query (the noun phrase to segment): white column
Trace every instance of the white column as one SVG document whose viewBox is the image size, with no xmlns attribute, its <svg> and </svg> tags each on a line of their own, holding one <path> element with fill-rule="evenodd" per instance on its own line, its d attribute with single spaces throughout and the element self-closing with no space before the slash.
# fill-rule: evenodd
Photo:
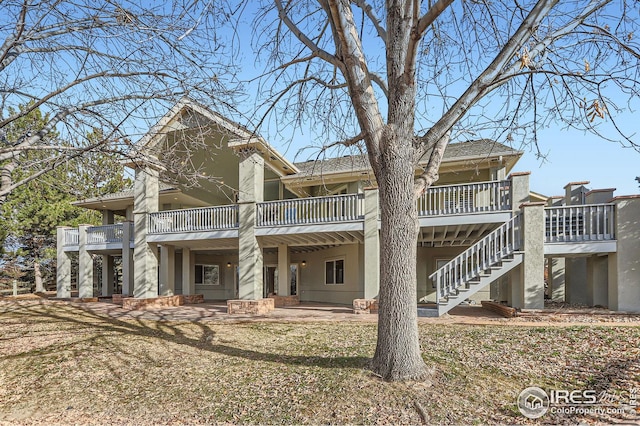
<svg viewBox="0 0 640 426">
<path fill-rule="evenodd" d="M 175 247 L 171 245 L 162 245 L 160 248 L 160 268 L 159 291 L 160 296 L 172 296 L 175 292 Z"/>
<path fill-rule="evenodd" d="M 561 302 L 565 301 L 565 258 L 549 258 L 548 260 L 549 264 L 548 281 L 550 288 L 550 294 L 551 300 Z"/>
<path fill-rule="evenodd" d="M 182 248 L 182 295 L 191 295 L 195 294 L 195 279 L 194 275 L 195 261 L 195 257 L 191 250 L 187 248 Z"/>
<path fill-rule="evenodd" d="M 71 229 L 67 227 L 57 227 L 57 260 L 56 271 L 57 291 L 56 296 L 59 298 L 69 298 L 71 294 L 71 260 L 64 250 L 65 236 L 65 230 Z"/>
<path fill-rule="evenodd" d="M 102 275 L 101 279 L 102 283 L 101 294 L 103 296 L 111 296 L 114 291 L 114 258 L 110 255 L 102 255 Z"/>
<path fill-rule="evenodd" d="M 278 279 L 277 294 L 280 296 L 289 296 L 290 294 L 291 277 L 290 262 L 290 252 L 289 247 L 285 244 L 278 244 Z"/>
<path fill-rule="evenodd" d="M 79 270 L 78 285 L 78 290 L 79 294 L 78 297 L 83 298 L 90 298 L 94 296 L 93 293 L 94 268 L 92 255 L 87 250 L 87 230 L 91 225 L 81 225 L 79 228 L 79 251 L 78 266 Z"/>
</svg>

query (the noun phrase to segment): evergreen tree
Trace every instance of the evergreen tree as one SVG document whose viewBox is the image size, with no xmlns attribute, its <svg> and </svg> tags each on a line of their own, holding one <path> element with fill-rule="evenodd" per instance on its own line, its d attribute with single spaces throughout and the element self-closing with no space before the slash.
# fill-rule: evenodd
<svg viewBox="0 0 640 426">
<path fill-rule="evenodd" d="M 10 195 L 0 209 L 0 224 L 3 252 L 3 259 L 6 264 L 18 264 L 27 273 L 25 279 L 34 282 L 38 291 L 43 290 L 43 279 L 52 273 L 55 265 L 56 249 L 56 227 L 61 225 L 76 226 L 81 223 L 99 224 L 101 220 L 99 213 L 76 207 L 70 203 L 76 200 L 105 194 L 121 190 L 131 183 L 124 176 L 123 166 L 114 158 L 110 157 L 103 152 L 89 152 L 73 159 L 32 181 L 15 189 Z M 32 129 L 36 131 L 47 122 L 48 118 L 37 109 L 16 123 L 15 134 L 21 134 Z M 27 153 L 28 160 L 32 165 L 45 164 L 50 153 L 35 150 Z M 87 138 L 87 143 L 103 136 L 99 130 L 94 130 Z M 14 176 L 20 177 L 21 170 L 14 170 Z M 56 134 L 50 134 L 48 138 L 57 138 Z"/>
</svg>

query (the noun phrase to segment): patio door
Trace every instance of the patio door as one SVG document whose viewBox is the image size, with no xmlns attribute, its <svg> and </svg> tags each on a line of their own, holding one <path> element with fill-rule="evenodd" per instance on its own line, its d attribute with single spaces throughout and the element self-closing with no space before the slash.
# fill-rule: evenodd
<svg viewBox="0 0 640 426">
<path fill-rule="evenodd" d="M 275 294 L 277 289 L 278 273 L 276 265 L 268 265 L 264 267 L 264 277 L 263 284 L 264 282 L 263 291 L 263 297 L 266 297 L 270 294 Z"/>
</svg>

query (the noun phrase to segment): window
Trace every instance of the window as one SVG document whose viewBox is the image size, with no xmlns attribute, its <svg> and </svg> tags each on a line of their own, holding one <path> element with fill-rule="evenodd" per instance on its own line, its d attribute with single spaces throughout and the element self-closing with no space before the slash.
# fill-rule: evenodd
<svg viewBox="0 0 640 426">
<path fill-rule="evenodd" d="M 344 284 L 344 259 L 339 259 L 335 260 L 327 261 L 325 263 L 325 284 Z"/>
<path fill-rule="evenodd" d="M 195 264 L 195 284 L 206 285 L 220 285 L 219 265 L 203 265 Z"/>
</svg>

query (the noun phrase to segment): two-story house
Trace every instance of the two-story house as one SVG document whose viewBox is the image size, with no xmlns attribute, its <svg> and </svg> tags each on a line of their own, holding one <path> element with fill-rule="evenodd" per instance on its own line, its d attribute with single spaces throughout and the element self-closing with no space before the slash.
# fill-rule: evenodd
<svg viewBox="0 0 640 426">
<path fill-rule="evenodd" d="M 103 212 L 103 226 L 59 227 L 58 235 L 57 297 L 71 297 L 71 275 L 77 273 L 79 298 L 94 297 L 94 256 L 103 257 L 99 291 L 106 297 L 117 291 L 136 300 L 176 295 L 203 295 L 204 299 L 260 301 L 270 295 L 295 296 L 302 301 L 351 304 L 354 299 L 375 299 L 379 289 L 379 206 L 375 178 L 364 154 L 292 163 L 260 137 L 203 106 L 184 100 L 171 109 L 137 145 L 146 159 L 129 165 L 136 170 L 133 189 L 75 203 L 79 206 Z M 459 303 L 493 299 L 518 308 L 543 308 L 545 296 L 588 305 L 602 305 L 614 310 L 640 311 L 640 200 L 637 196 L 613 198 L 613 190 L 586 191 L 584 182 L 568 185 L 563 199 L 542 197 L 529 191 L 529 173 L 512 172 L 522 152 L 487 139 L 449 144 L 442 163 L 439 181 L 418 200 L 419 232 L 416 283 L 421 315 L 441 315 Z M 199 172 L 199 185 L 180 184 L 181 177 L 162 170 L 163 161 L 184 162 Z M 77 266 L 72 266 L 71 257 L 77 253 Z M 545 290 L 545 267 L 550 271 Z"/>
</svg>

